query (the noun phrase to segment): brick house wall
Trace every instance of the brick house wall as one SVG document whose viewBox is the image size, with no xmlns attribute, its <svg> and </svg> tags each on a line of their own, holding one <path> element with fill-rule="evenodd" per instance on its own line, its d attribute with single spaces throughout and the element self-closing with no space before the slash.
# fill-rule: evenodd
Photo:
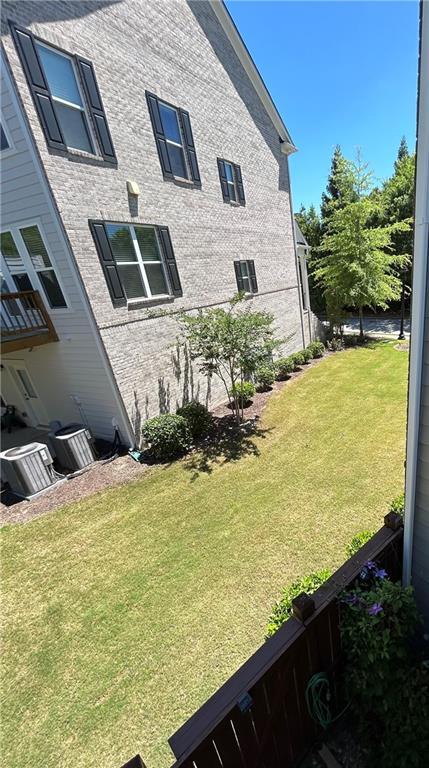
<svg viewBox="0 0 429 768">
<path fill-rule="evenodd" d="M 208 394 L 205 382 L 181 351 L 178 362 L 175 341 L 178 327 L 174 317 L 149 317 L 158 307 L 169 312 L 225 304 L 237 289 L 233 261 L 241 258 L 254 260 L 260 292 L 250 300 L 255 308 L 273 312 L 279 337 L 291 337 L 284 351 L 302 348 L 304 335 L 294 247 L 287 158 L 281 151 L 279 136 L 209 2 L 109 0 L 105 1 L 3 3 L 2 17 L 16 22 L 47 42 L 93 62 L 118 161 L 117 166 L 73 152 L 66 156 L 48 148 L 7 23 L 3 22 L 2 33 L 7 58 L 92 307 L 93 313 L 130 419 L 135 422 L 182 403 L 193 395 L 214 404 L 226 398 L 221 384 L 213 379 Z M 127 307 L 113 307 L 88 224 L 90 219 L 169 226 L 184 295 L 161 304 L 155 301 Z M 189 111 L 202 183 L 200 188 L 163 179 L 144 91 Z M 223 203 L 216 158 L 225 158 L 241 165 L 246 199 L 245 208 Z M 127 180 L 137 181 L 141 191 L 137 200 L 127 194 Z"/>
</svg>

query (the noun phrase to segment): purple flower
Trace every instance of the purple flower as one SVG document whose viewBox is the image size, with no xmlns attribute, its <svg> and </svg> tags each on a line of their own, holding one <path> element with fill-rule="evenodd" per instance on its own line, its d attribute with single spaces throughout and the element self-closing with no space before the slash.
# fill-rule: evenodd
<svg viewBox="0 0 429 768">
<path fill-rule="evenodd" d="M 369 571 L 378 569 L 377 568 L 376 563 L 373 561 L 370 560 L 365 563 L 365 568 Z"/>
<path fill-rule="evenodd" d="M 356 594 L 352 594 L 348 593 L 343 596 L 342 601 L 344 603 L 350 605 L 355 605 L 360 603 L 360 599 Z"/>
<path fill-rule="evenodd" d="M 379 603 L 374 603 L 368 610 L 368 614 L 371 616 L 376 616 L 381 612 L 383 611 L 383 606 Z"/>
<path fill-rule="evenodd" d="M 387 578 L 388 575 L 386 570 L 384 569 L 377 569 L 375 572 L 375 577 L 379 579 L 383 579 Z"/>
</svg>

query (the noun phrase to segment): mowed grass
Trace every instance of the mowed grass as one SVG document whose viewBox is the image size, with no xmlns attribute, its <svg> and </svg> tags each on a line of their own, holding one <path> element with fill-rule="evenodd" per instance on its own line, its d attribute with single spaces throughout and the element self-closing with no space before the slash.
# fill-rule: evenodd
<svg viewBox="0 0 429 768">
<path fill-rule="evenodd" d="M 269 612 L 283 585 L 315 568 L 338 566 L 345 559 L 345 547 L 355 533 L 365 528 L 379 528 L 390 499 L 403 489 L 406 393 L 408 355 L 383 342 L 371 348 L 353 349 L 322 360 L 271 398 L 261 421 L 265 434 L 254 439 L 260 455 L 247 455 L 236 461 L 216 463 L 211 473 L 190 471 L 189 460 L 153 469 L 137 483 L 108 491 L 21 526 L 9 526 L 2 530 L 3 662 L 2 703 L 2 763 L 5 768 L 91 768 L 116 768 L 139 751 L 150 768 L 163 768 L 172 762 L 166 739 L 262 642 Z"/>
</svg>

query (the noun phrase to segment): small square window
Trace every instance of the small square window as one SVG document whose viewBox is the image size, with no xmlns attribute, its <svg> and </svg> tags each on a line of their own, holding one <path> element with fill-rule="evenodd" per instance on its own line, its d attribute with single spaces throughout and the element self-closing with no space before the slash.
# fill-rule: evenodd
<svg viewBox="0 0 429 768">
<path fill-rule="evenodd" d="M 126 296 L 128 300 L 132 300 L 168 294 L 168 287 L 163 263 L 159 249 L 155 229 L 152 227 L 108 224 L 106 227 L 113 256 L 117 265 L 119 278 Z"/>
</svg>

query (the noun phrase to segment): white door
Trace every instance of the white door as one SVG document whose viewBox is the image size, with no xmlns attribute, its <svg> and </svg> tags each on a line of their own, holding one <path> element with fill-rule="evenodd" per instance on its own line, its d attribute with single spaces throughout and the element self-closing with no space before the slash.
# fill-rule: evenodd
<svg viewBox="0 0 429 768">
<path fill-rule="evenodd" d="M 24 406 L 23 410 L 27 413 L 27 421 L 31 423 L 31 426 L 48 426 L 48 419 L 46 411 L 25 365 L 22 361 L 2 361 L 10 373 L 13 380 L 16 385 Z"/>
</svg>

